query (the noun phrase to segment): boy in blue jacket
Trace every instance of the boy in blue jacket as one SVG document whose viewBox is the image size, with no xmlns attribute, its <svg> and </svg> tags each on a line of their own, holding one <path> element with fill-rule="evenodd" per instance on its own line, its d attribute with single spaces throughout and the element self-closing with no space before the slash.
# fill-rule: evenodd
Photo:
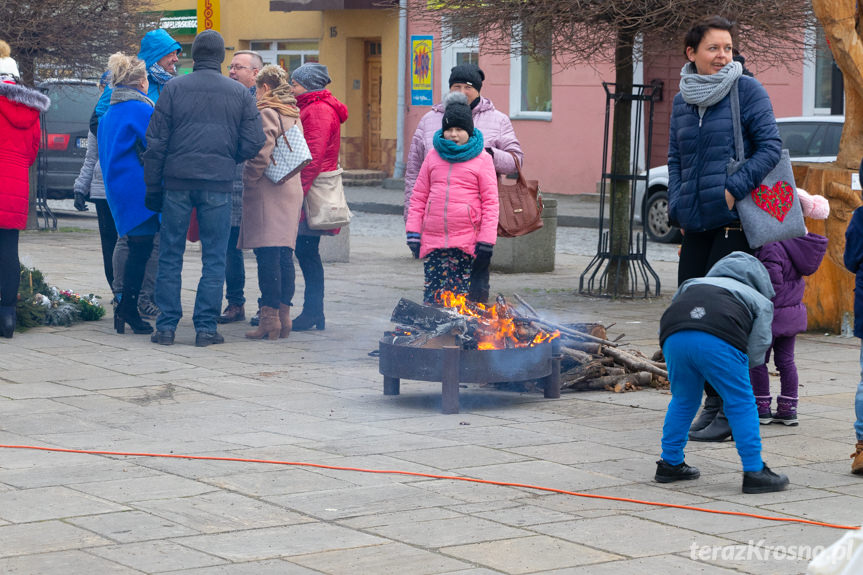
<svg viewBox="0 0 863 575">
<path fill-rule="evenodd" d="M 748 370 L 762 363 L 772 340 L 773 298 L 774 292 L 768 272 L 756 257 L 737 250 L 719 260 L 703 278 L 693 278 L 681 284 L 660 321 L 660 342 L 667 365 L 672 395 L 663 427 L 662 453 L 654 479 L 661 483 L 697 479 L 700 475 L 699 470 L 684 463 L 684 452 L 690 425 L 699 408 L 704 381 L 709 382 L 721 396 L 743 466 L 743 493 L 765 493 L 783 490 L 789 483 L 787 476 L 772 472 L 762 461 L 758 415 Z"/>
<path fill-rule="evenodd" d="M 858 207 L 854 212 L 845 234 L 846 243 L 844 255 L 844 266 L 855 275 L 854 322 L 854 335 L 859 338 L 863 338 L 863 207 Z M 857 440 L 855 452 L 850 455 L 853 459 L 851 472 L 863 475 L 863 379 L 857 385 L 855 403 L 856 421 L 854 425 Z M 861 348 L 860 360 L 861 366 L 861 377 L 863 377 L 863 348 Z M 861 175 L 863 175 L 863 163 L 861 163 Z"/>
</svg>

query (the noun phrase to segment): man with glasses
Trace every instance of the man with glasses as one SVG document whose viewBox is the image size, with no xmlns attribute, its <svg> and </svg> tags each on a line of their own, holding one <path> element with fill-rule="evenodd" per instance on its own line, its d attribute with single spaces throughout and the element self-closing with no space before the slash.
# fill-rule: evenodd
<svg viewBox="0 0 863 575">
<path fill-rule="evenodd" d="M 225 275 L 225 296 L 227 306 L 217 322 L 221 324 L 245 320 L 244 302 L 245 273 L 243 253 L 237 246 L 242 214 L 243 173 L 244 162 L 237 165 L 232 191 L 231 220 L 231 229 L 227 247 Z M 229 76 L 247 88 L 254 97 L 255 94 L 256 77 L 263 65 L 262 58 L 257 52 L 243 50 L 234 52 L 229 68 Z"/>
</svg>

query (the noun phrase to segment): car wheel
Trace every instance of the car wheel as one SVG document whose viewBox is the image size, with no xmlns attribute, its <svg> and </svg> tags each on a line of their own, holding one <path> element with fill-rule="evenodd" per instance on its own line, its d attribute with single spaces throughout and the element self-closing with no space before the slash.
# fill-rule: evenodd
<svg viewBox="0 0 863 575">
<path fill-rule="evenodd" d="M 679 242 L 682 237 L 678 228 L 674 227 L 669 223 L 668 212 L 668 197 L 667 190 L 661 189 L 650 194 L 647 200 L 644 211 L 644 219 L 648 236 L 651 240 L 663 243 L 672 243 Z"/>
</svg>

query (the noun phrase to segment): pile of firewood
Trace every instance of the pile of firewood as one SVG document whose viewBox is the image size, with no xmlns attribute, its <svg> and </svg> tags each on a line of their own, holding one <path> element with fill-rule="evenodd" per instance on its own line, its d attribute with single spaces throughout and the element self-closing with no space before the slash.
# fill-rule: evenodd
<svg viewBox="0 0 863 575">
<path fill-rule="evenodd" d="M 559 324 L 545 320 L 519 295 L 513 295 L 527 312 L 522 315 L 540 327 L 560 331 L 561 373 L 561 390 L 607 390 L 616 392 L 637 391 L 644 387 L 668 388 L 667 369 L 660 352 L 650 359 L 636 349 L 623 349 L 622 335 L 612 341 L 607 338 L 607 327 L 597 323 L 585 324 Z"/>
</svg>

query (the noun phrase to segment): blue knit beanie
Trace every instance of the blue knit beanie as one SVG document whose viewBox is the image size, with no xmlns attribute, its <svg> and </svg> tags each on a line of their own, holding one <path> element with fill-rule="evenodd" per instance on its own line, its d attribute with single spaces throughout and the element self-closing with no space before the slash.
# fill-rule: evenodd
<svg viewBox="0 0 863 575">
<path fill-rule="evenodd" d="M 323 90 L 332 81 L 328 74 L 328 70 L 327 66 L 317 63 L 310 62 L 304 64 L 293 71 L 291 75 L 291 80 L 296 82 L 308 91 L 311 92 Z"/>
</svg>

